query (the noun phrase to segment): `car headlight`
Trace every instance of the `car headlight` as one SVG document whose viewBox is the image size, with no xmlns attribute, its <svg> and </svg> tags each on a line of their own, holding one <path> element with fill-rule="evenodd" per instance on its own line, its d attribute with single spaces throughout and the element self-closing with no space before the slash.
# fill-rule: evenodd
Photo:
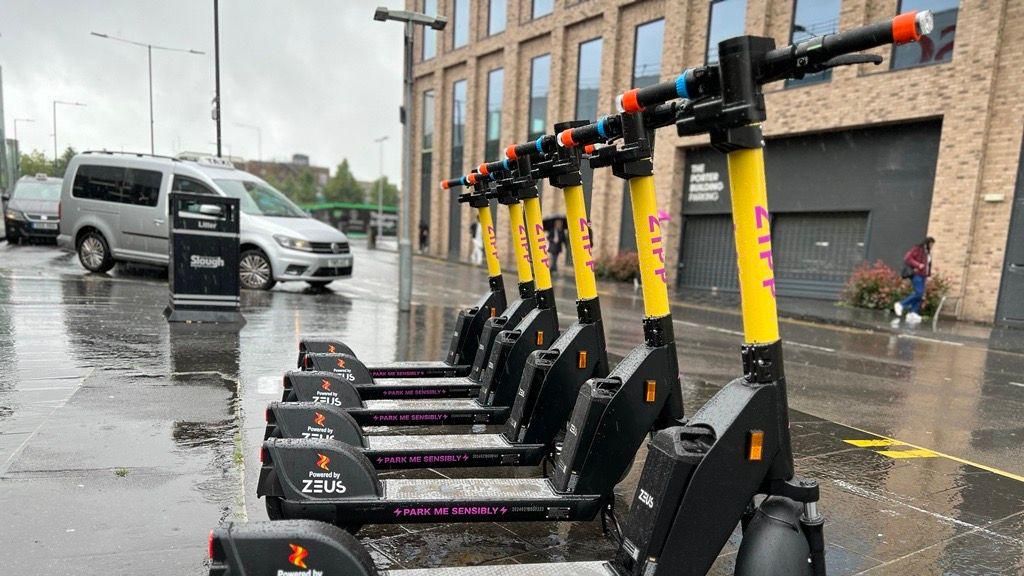
<svg viewBox="0 0 1024 576">
<path fill-rule="evenodd" d="M 23 214 L 19 211 L 13 209 L 9 209 L 5 211 L 5 216 L 7 219 L 23 221 L 25 218 Z"/>
<path fill-rule="evenodd" d="M 273 235 L 274 239 L 283 247 L 291 249 L 309 252 L 312 252 L 312 246 L 310 242 L 306 240 L 288 237 L 281 235 Z"/>
</svg>

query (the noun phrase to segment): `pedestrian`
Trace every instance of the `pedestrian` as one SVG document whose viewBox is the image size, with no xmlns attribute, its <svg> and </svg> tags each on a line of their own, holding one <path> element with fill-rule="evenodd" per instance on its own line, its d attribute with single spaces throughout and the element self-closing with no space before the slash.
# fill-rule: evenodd
<svg viewBox="0 0 1024 576">
<path fill-rule="evenodd" d="M 476 265 L 480 265 L 484 262 L 483 242 L 480 227 L 477 222 L 472 222 L 470 225 L 470 233 L 472 241 L 471 260 L 472 264 Z"/>
<path fill-rule="evenodd" d="M 421 220 L 419 226 L 419 250 L 421 253 L 427 251 L 429 244 L 429 224 Z"/>
<path fill-rule="evenodd" d="M 566 241 L 566 234 L 563 218 L 556 218 L 553 223 L 552 227 L 548 232 L 548 251 L 550 255 L 550 268 L 551 272 L 557 272 L 559 256 L 563 250 L 564 245 Z"/>
<path fill-rule="evenodd" d="M 906 318 L 908 324 L 919 324 L 921 320 L 920 311 L 924 298 L 927 278 L 931 275 L 931 251 L 935 241 L 933 237 L 926 237 L 924 241 L 912 247 L 904 256 L 904 266 L 900 276 L 910 279 L 913 291 L 909 296 L 893 305 L 893 310 L 898 318 L 903 316 L 904 311 L 908 312 Z"/>
</svg>

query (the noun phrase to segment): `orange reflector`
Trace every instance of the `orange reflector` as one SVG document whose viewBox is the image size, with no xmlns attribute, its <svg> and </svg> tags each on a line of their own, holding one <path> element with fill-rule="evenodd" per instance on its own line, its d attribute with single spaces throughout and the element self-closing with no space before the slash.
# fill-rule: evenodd
<svg viewBox="0 0 1024 576">
<path fill-rule="evenodd" d="M 543 345 L 544 341 L 544 332 L 542 331 L 537 331 L 536 336 L 536 345 L 541 346 L 539 345 Z"/>
<path fill-rule="evenodd" d="M 656 380 L 647 380 L 645 390 L 645 402 L 650 404 L 655 402 L 656 398 Z"/>
<path fill-rule="evenodd" d="M 753 461 L 761 461 L 763 456 L 763 450 L 764 432 L 760 430 L 751 430 L 748 434 L 748 460 Z"/>
<path fill-rule="evenodd" d="M 492 318 L 497 316 L 497 314 L 496 307 L 491 307 L 490 310 L 490 315 Z"/>
<path fill-rule="evenodd" d="M 260 454 L 260 462 L 265 464 L 268 460 L 268 452 L 266 447 L 261 447 Z"/>
<path fill-rule="evenodd" d="M 578 351 L 578 368 L 583 369 L 587 367 L 587 351 Z"/>
<path fill-rule="evenodd" d="M 214 531 L 210 530 L 208 538 L 208 555 L 209 559 L 214 560 Z"/>
</svg>

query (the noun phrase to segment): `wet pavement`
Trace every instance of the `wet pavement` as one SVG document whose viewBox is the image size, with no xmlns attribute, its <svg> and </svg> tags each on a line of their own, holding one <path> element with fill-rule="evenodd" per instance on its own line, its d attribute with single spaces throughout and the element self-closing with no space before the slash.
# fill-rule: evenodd
<svg viewBox="0 0 1024 576">
<path fill-rule="evenodd" d="M 243 293 L 246 324 L 240 331 L 206 326 L 168 326 L 161 314 L 168 297 L 165 275 L 152 270 L 116 268 L 109 276 L 86 275 L 74 258 L 48 246 L 9 246 L 0 242 L 0 508 L 0 574 L 103 574 L 128 572 L 164 575 L 203 574 L 208 529 L 226 520 L 265 520 L 263 502 L 254 497 L 265 404 L 280 396 L 281 372 L 293 366 L 300 336 L 339 335 L 366 360 L 437 359 L 458 307 L 473 301 L 484 284 L 482 271 L 418 257 L 412 314 L 396 314 L 396 254 L 356 249 L 356 277 L 317 294 L 290 283 L 267 293 Z M 830 574 L 1024 574 L 1024 349 L 1018 336 L 941 320 L 938 330 L 814 321 L 796 305 L 783 325 L 798 473 L 821 481 Z M 597 559 L 615 553 L 598 523 L 371 526 L 360 533 L 380 568 Z M 732 300 L 684 295 L 673 307 L 687 413 L 739 372 L 740 320 Z M 611 355 L 618 359 L 641 340 L 642 301 L 631 285 L 600 284 Z M 430 478 L 510 475 L 508 469 L 389 472 L 384 477 Z M 558 277 L 559 314 L 566 327 L 574 318 L 572 278 Z M 634 490 L 644 450 L 629 475 L 616 490 L 622 512 Z M 735 537 L 712 572 L 727 575 L 735 552 Z M 511 474 L 535 476 L 539 469 L 518 469 Z M 424 430 L 406 428 L 389 433 L 420 433 Z"/>
</svg>

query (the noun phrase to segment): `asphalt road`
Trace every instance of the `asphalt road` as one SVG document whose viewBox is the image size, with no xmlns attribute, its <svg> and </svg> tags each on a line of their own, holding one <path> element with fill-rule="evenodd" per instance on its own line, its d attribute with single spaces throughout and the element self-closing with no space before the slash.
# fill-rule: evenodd
<svg viewBox="0 0 1024 576">
<path fill-rule="evenodd" d="M 300 336 L 339 335 L 367 360 L 437 359 L 458 305 L 471 303 L 483 287 L 483 271 L 418 257 L 412 314 L 396 313 L 396 256 L 356 249 L 356 276 L 318 294 L 288 283 L 269 293 L 243 293 L 244 328 L 237 332 L 199 326 L 169 327 L 160 314 L 168 299 L 166 280 L 158 271 L 119 268 L 105 276 L 86 275 L 73 257 L 48 246 L 0 245 L 0 508 L 0 572 L 15 574 L 203 574 L 207 530 L 223 521 L 267 518 L 254 490 L 265 403 L 280 396 L 280 373 L 293 366 Z M 1024 426 L 1024 355 L 1017 349 L 899 329 L 867 330 L 792 320 L 782 325 L 798 471 L 822 482 L 830 574 L 1024 574 Z M 605 558 L 615 550 L 596 523 L 373 526 L 360 534 L 381 568 Z M 735 310 L 679 301 L 673 309 L 687 413 L 739 373 L 740 320 Z M 618 358 L 641 340 L 642 302 L 631 286 L 601 284 L 610 353 Z M 558 307 L 565 326 L 574 319 L 572 278 L 558 278 Z M 491 470 L 397 473 L 404 477 L 500 475 L 507 471 Z M 640 466 L 616 490 L 623 510 L 629 504 Z M 727 573 L 736 547 L 732 541 L 714 572 Z"/>
</svg>

